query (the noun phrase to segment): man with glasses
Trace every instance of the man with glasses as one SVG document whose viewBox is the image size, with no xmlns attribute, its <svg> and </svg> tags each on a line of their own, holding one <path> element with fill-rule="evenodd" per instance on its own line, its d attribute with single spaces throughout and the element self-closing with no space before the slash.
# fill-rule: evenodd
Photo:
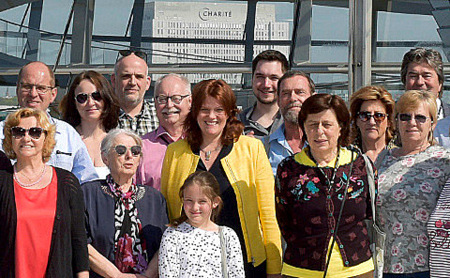
<svg viewBox="0 0 450 278">
<path fill-rule="evenodd" d="M 186 77 L 176 74 L 169 74 L 163 76 L 156 81 L 155 86 L 155 97 L 156 111 L 160 126 L 154 131 L 147 134 L 142 137 L 143 141 L 143 153 L 148 154 L 143 156 L 139 167 L 137 171 L 136 178 L 137 183 L 150 186 L 160 190 L 161 171 L 165 153 L 169 144 L 183 138 L 183 123 L 191 107 L 191 88 L 190 83 Z"/>
<path fill-rule="evenodd" d="M 85 145 L 76 130 L 66 122 L 53 118 L 47 113 L 50 123 L 55 124 L 56 128 L 55 138 L 56 142 L 48 164 L 57 167 L 70 171 L 78 178 L 81 184 L 88 181 L 99 179 L 95 170 Z M 57 89 L 55 85 L 55 77 L 53 71 L 45 64 L 41 62 L 30 62 L 19 70 L 17 87 L 16 91 L 18 102 L 20 107 L 26 107 L 46 111 L 57 96 Z M 3 130 L 4 122 L 0 123 L 0 140 L 4 138 Z"/>
<path fill-rule="evenodd" d="M 285 72 L 290 68 L 286 57 L 281 52 L 274 50 L 267 50 L 258 54 L 252 62 L 252 87 L 253 93 L 256 97 L 256 101 L 254 105 L 246 109 L 238 115 L 238 119 L 246 126 L 244 131 L 246 135 L 251 135 L 259 139 L 274 132 L 283 122 L 279 110 L 277 102 L 277 87 L 278 81 Z"/>
<path fill-rule="evenodd" d="M 122 56 L 117 61 L 114 68 L 114 72 L 111 77 L 111 82 L 114 89 L 115 93 L 118 98 L 121 111 L 119 117 L 119 127 L 133 130 L 141 136 L 156 129 L 158 125 L 154 104 L 148 100 L 144 100 L 144 95 L 149 88 L 152 80 L 148 74 L 147 58 L 145 53 L 141 51 L 124 50 L 119 52 Z"/>
<path fill-rule="evenodd" d="M 278 164 L 285 158 L 301 151 L 307 144 L 303 137 L 303 133 L 298 122 L 298 116 L 304 101 L 312 95 L 315 91 L 315 85 L 312 79 L 304 72 L 293 70 L 289 70 L 278 80 L 277 90 L 278 98 L 277 102 L 284 120 L 284 123 L 270 135 L 264 137 L 264 144 L 268 153 L 269 160 L 271 164 L 274 176 L 276 175 Z"/>
</svg>

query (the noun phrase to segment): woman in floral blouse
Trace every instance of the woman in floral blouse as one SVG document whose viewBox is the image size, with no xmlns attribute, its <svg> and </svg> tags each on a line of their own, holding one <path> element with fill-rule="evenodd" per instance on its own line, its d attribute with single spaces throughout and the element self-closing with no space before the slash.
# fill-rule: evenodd
<svg viewBox="0 0 450 278">
<path fill-rule="evenodd" d="M 434 145 L 433 132 L 437 119 L 437 111 L 435 98 L 430 92 L 411 90 L 401 96 L 396 105 L 396 121 L 401 143 L 401 147 L 387 151 L 379 167 L 379 193 L 377 203 L 378 224 L 387 233 L 385 256 L 384 277 L 430 277 L 428 261 L 429 247 L 429 241 L 427 235 L 427 221 L 436 204 L 439 195 L 446 181 L 450 176 L 450 153 L 440 146 Z"/>
<path fill-rule="evenodd" d="M 276 209 L 279 226 L 287 245 L 283 263 L 282 274 L 289 277 L 323 277 L 326 270 L 328 277 L 373 277 L 374 267 L 369 246 L 368 232 L 363 220 L 372 215 L 365 159 L 359 152 L 346 147 L 349 142 L 350 116 L 344 102 L 340 97 L 327 94 L 315 94 L 305 101 L 299 115 L 299 123 L 309 146 L 298 153 L 283 160 L 278 168 L 277 175 L 276 197 L 277 204 Z M 342 206 L 342 216 L 339 217 Z"/>
</svg>

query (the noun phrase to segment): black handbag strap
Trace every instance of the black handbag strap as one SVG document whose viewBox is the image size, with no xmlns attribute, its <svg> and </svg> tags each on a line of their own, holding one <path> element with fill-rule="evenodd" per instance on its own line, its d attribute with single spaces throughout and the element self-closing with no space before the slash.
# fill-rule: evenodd
<svg viewBox="0 0 450 278">
<path fill-rule="evenodd" d="M 332 250 L 336 240 L 336 235 L 339 229 L 340 222 L 345 202 L 347 197 L 347 193 L 350 179 L 352 172 L 354 159 L 353 158 L 353 151 L 352 153 L 351 162 L 349 174 L 347 178 L 347 181 L 344 193 L 342 204 L 341 204 L 337 222 L 335 231 L 334 233 L 332 242 L 330 250 L 328 252 L 328 256 L 327 261 L 324 272 L 323 278 L 325 278 L 327 274 L 328 269 L 331 257 Z"/>
</svg>

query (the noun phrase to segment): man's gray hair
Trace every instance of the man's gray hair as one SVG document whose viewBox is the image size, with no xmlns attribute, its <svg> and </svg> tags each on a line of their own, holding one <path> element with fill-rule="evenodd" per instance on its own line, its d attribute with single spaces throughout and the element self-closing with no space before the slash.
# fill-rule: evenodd
<svg viewBox="0 0 450 278">
<path fill-rule="evenodd" d="M 113 147 L 113 143 L 116 137 L 121 134 L 124 134 L 132 138 L 133 138 L 137 145 L 141 146 L 142 148 L 142 141 L 139 135 L 138 135 L 133 131 L 126 129 L 115 128 L 115 129 L 110 130 L 102 141 L 101 144 L 101 153 L 107 155 L 109 155 L 109 153 Z"/>
<path fill-rule="evenodd" d="M 155 83 L 154 91 L 154 95 L 157 96 L 159 88 L 163 80 L 169 77 L 174 77 L 180 79 L 185 86 L 188 93 L 191 94 L 191 84 L 190 82 L 185 76 L 174 73 L 171 73 L 164 75 L 159 78 L 158 79 Z"/>
</svg>

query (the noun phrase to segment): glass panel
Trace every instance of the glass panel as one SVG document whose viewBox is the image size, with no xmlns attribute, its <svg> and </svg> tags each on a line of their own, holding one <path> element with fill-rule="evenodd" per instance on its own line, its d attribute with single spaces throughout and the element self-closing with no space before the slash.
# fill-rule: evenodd
<svg viewBox="0 0 450 278">
<path fill-rule="evenodd" d="M 312 33 L 311 62 L 314 63 L 331 63 L 335 62 L 348 63 L 349 16 L 348 9 L 348 1 L 335 1 L 329 3 L 329 6 L 313 5 L 312 15 Z"/>
<path fill-rule="evenodd" d="M 450 1 L 436 1 L 416 0 L 413 4 L 401 3 L 408 1 L 397 2 L 389 1 L 384 4 L 380 3 L 374 3 L 375 15 L 376 37 L 375 47 L 373 54 L 373 60 L 379 65 L 390 67 L 396 66 L 399 69 L 404 54 L 413 48 L 419 47 L 432 48 L 440 52 L 444 62 L 448 66 L 450 51 L 449 45 L 450 39 L 450 32 L 446 32 L 450 23 L 450 9 L 445 9 L 445 7 L 450 8 Z M 396 99 L 404 92 L 404 86 L 401 81 L 400 72 L 381 73 L 376 71 L 376 66 L 372 77 L 373 83 L 385 86 Z M 450 102 L 450 88 L 448 82 L 450 76 L 448 73 L 444 82 L 443 102 Z M 446 48 L 444 42 L 448 42 Z"/>
</svg>

